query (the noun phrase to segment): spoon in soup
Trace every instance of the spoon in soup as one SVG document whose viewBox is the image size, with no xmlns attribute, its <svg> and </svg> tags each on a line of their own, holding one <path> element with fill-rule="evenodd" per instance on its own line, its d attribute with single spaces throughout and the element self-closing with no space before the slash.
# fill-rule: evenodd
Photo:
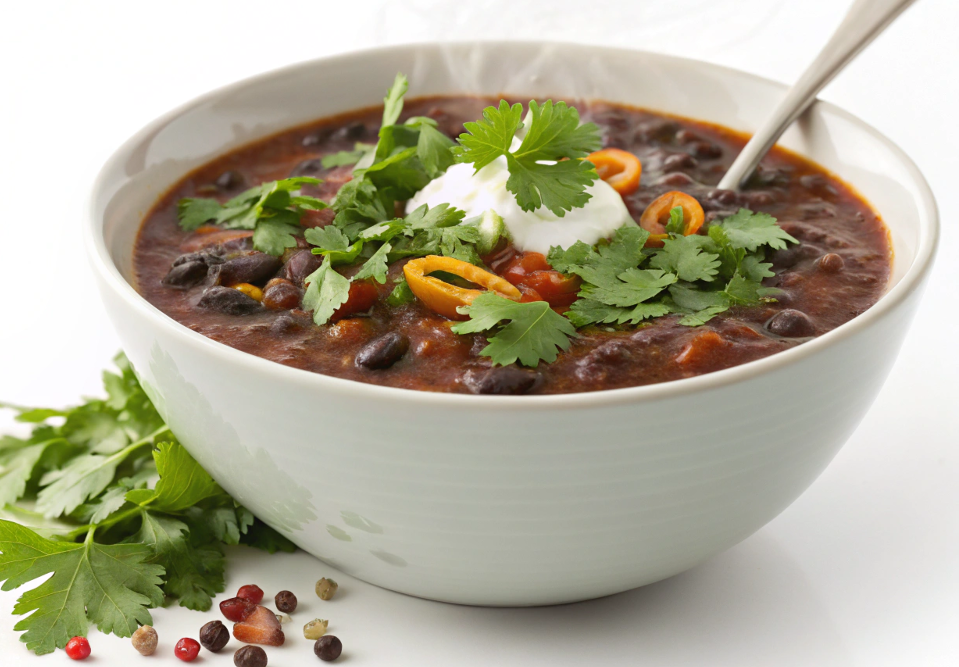
<svg viewBox="0 0 959 667">
<path fill-rule="evenodd" d="M 818 92 L 829 82 L 877 36 L 916 0 L 856 0 L 848 11 L 843 21 L 812 63 L 789 90 L 770 116 L 758 129 L 735 160 L 717 186 L 722 189 L 736 190 L 744 185 L 765 155 L 773 146 L 787 128 L 810 106 Z"/>
</svg>

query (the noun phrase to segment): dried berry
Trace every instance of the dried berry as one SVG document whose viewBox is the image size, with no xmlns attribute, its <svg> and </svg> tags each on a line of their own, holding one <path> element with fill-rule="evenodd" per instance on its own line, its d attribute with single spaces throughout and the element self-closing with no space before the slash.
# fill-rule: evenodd
<svg viewBox="0 0 959 667">
<path fill-rule="evenodd" d="M 228 621 L 239 622 L 244 620 L 254 612 L 257 605 L 242 597 L 236 597 L 225 600 L 219 604 L 220 611 Z"/>
<path fill-rule="evenodd" d="M 181 660 L 186 662 L 190 662 L 196 659 L 200 650 L 200 644 L 195 640 L 191 638 L 181 638 L 176 644 L 174 650 L 174 655 Z"/>
<path fill-rule="evenodd" d="M 327 635 L 318 639 L 314 645 L 314 652 L 322 661 L 334 661 L 341 655 L 342 649 L 342 643 L 338 638 L 332 635 Z"/>
<path fill-rule="evenodd" d="M 275 614 L 278 621 L 282 624 L 288 623 L 292 620 L 290 616 L 286 614 L 280 613 Z"/>
<path fill-rule="evenodd" d="M 131 638 L 131 642 L 136 651 L 145 657 L 151 655 L 155 652 L 158 642 L 158 636 L 155 630 L 152 626 L 144 625 L 137 629 L 133 634 Z"/>
<path fill-rule="evenodd" d="M 199 640 L 203 647 L 214 653 L 219 652 L 228 643 L 230 636 L 228 629 L 218 619 L 207 623 L 200 628 Z"/>
<path fill-rule="evenodd" d="M 305 639 L 314 640 L 318 639 L 324 635 L 328 627 L 328 621 L 324 619 L 315 619 L 304 625 L 303 632 Z"/>
<path fill-rule="evenodd" d="M 268 660 L 266 652 L 261 648 L 257 646 L 246 646 L 239 649 L 234 655 L 234 663 L 235 667 L 266 667 Z"/>
<path fill-rule="evenodd" d="M 82 660 L 88 657 L 92 651 L 88 641 L 85 637 L 75 636 L 68 641 L 65 647 L 65 651 L 68 657 L 73 660 Z"/>
<path fill-rule="evenodd" d="M 337 593 L 338 585 L 334 580 L 323 577 L 317 582 L 315 588 L 316 593 L 319 598 L 323 600 L 330 600 Z"/>
<path fill-rule="evenodd" d="M 265 607 L 257 606 L 254 612 L 243 621 L 236 623 L 233 628 L 233 636 L 243 643 L 279 646 L 285 642 L 285 637 L 280 624 L 273 612 Z"/>
<path fill-rule="evenodd" d="M 297 607 L 297 598 L 292 592 L 284 590 L 278 593 L 275 597 L 275 605 L 278 611 L 285 613 L 293 613 Z"/>
<path fill-rule="evenodd" d="M 261 602 L 264 596 L 264 592 L 257 585 L 244 585 L 238 590 L 237 597 L 245 599 L 257 605 Z"/>
</svg>

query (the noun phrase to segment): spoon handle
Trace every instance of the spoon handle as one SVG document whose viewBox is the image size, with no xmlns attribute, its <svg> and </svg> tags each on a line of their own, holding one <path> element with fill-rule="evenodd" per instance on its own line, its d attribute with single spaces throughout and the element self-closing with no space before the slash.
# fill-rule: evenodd
<svg viewBox="0 0 959 667">
<path fill-rule="evenodd" d="M 916 0 L 856 0 L 848 11 L 843 21 L 818 56 L 789 90 L 771 115 L 754 134 L 719 183 L 718 188 L 735 190 L 742 186 L 751 175 L 763 156 L 768 152 L 791 123 L 814 101 L 816 94 L 880 33 Z"/>
</svg>

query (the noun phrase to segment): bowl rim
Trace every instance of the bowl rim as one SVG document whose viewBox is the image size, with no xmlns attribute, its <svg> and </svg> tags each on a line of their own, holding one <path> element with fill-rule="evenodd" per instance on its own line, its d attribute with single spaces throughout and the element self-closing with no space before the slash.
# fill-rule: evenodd
<svg viewBox="0 0 959 667">
<path fill-rule="evenodd" d="M 251 373 L 266 373 L 299 388 L 364 399 L 421 404 L 425 407 L 456 407 L 506 410 L 579 409 L 658 401 L 686 394 L 694 394 L 740 383 L 795 364 L 852 337 L 874 324 L 921 287 L 933 264 L 940 233 L 938 206 L 926 179 L 911 158 L 884 134 L 840 107 L 818 99 L 810 106 L 851 122 L 889 150 L 912 178 L 918 190 L 919 233 L 914 260 L 902 278 L 865 312 L 817 338 L 766 357 L 707 374 L 648 385 L 574 393 L 521 396 L 487 396 L 418 390 L 378 385 L 302 370 L 247 353 L 206 337 L 166 315 L 148 301 L 121 274 L 106 245 L 101 217 L 97 215 L 97 201 L 116 162 L 129 148 L 139 144 L 178 117 L 225 94 L 236 92 L 284 74 L 366 56 L 388 57 L 392 54 L 434 48 L 488 48 L 521 49 L 552 47 L 583 49 L 615 56 L 633 56 L 666 61 L 751 81 L 786 92 L 786 84 L 740 70 L 700 60 L 634 49 L 545 40 L 476 40 L 451 42 L 426 41 L 362 49 L 310 59 L 261 73 L 220 87 L 187 101 L 147 124 L 117 148 L 104 163 L 94 181 L 87 200 L 83 237 L 85 249 L 95 273 L 116 295 L 155 325 L 207 354 Z"/>
</svg>

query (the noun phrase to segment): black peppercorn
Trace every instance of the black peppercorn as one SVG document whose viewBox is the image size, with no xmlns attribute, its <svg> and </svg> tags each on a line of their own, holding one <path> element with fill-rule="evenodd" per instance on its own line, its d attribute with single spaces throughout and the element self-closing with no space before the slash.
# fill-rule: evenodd
<svg viewBox="0 0 959 667">
<path fill-rule="evenodd" d="M 237 667 L 266 667 L 268 663 L 267 653 L 260 646 L 244 646 L 235 652 L 234 657 L 234 665 Z"/>
<path fill-rule="evenodd" d="M 215 653 L 220 651 L 228 642 L 230 638 L 230 633 L 220 620 L 215 620 L 209 622 L 202 626 L 199 633 L 199 640 L 202 646 L 208 650 Z"/>
<path fill-rule="evenodd" d="M 278 611 L 285 613 L 293 613 L 297 607 L 297 598 L 292 592 L 285 590 L 278 593 L 275 597 L 275 605 Z"/>
<path fill-rule="evenodd" d="M 341 655 L 342 649 L 342 642 L 335 636 L 331 635 L 327 635 L 320 638 L 315 642 L 314 651 L 318 658 L 324 661 L 334 661 Z"/>
</svg>

